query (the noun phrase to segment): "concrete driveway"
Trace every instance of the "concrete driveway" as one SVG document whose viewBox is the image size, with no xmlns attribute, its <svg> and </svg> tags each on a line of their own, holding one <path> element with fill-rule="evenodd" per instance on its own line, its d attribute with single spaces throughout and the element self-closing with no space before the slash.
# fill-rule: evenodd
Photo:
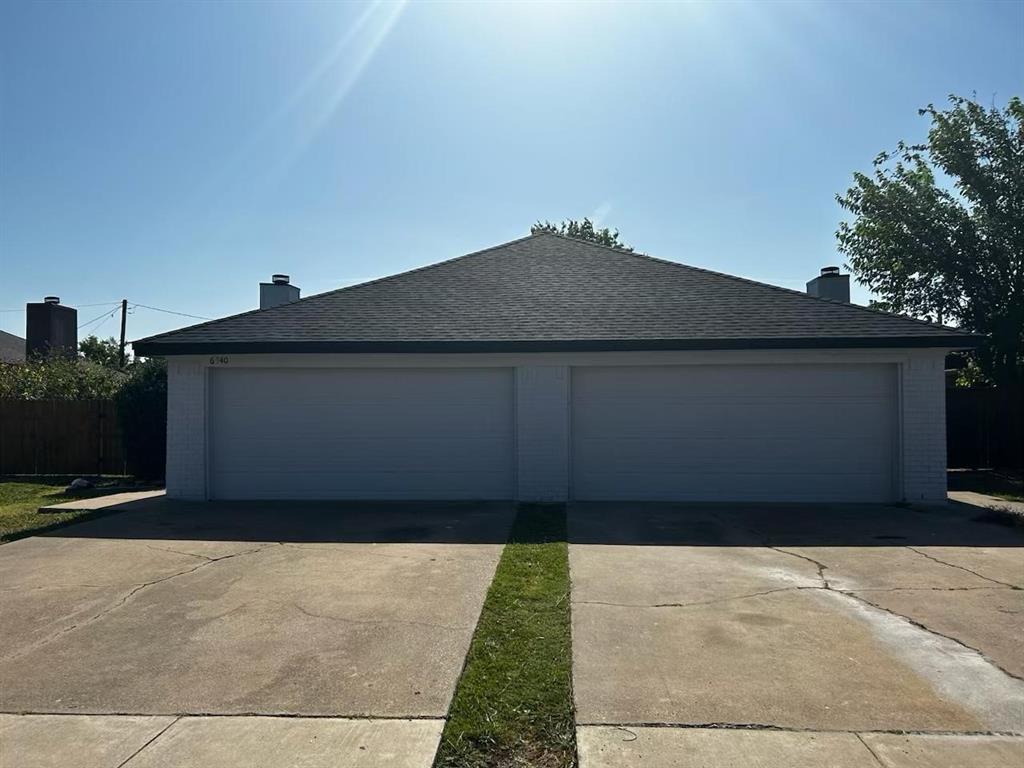
<svg viewBox="0 0 1024 768">
<path fill-rule="evenodd" d="M 1024 758 L 1024 530 L 975 520 L 980 510 L 955 505 L 943 512 L 876 506 L 720 506 L 575 504 L 570 513 L 570 563 L 573 589 L 574 688 L 581 768 L 645 765 L 649 768 L 704 766 L 907 768 L 914 766 L 1020 767 Z"/>
<path fill-rule="evenodd" d="M 0 546 L 0 763 L 23 766 L 60 764 L 102 768 L 181 765 L 429 766 L 471 637 L 513 515 L 512 505 L 458 504 L 191 504 L 161 500 L 149 506 Z"/>
</svg>

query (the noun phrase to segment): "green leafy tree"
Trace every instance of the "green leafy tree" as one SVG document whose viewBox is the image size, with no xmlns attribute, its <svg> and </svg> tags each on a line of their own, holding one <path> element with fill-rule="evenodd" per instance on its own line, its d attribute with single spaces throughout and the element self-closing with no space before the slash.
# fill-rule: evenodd
<svg viewBox="0 0 1024 768">
<path fill-rule="evenodd" d="M 546 220 L 542 222 L 538 221 L 531 228 L 531 234 L 548 232 L 593 242 L 601 245 L 608 246 L 631 252 L 633 248 L 623 243 L 620 239 L 619 231 L 606 228 L 596 228 L 589 218 L 585 218 L 581 221 L 567 219 L 558 224 L 554 224 Z"/>
<path fill-rule="evenodd" d="M 952 95 L 948 110 L 930 105 L 918 112 L 932 121 L 925 144 L 899 143 L 894 152 L 883 152 L 875 159 L 873 173 L 854 173 L 854 185 L 836 200 L 853 217 L 837 230 L 838 246 L 858 280 L 882 297 L 879 306 L 894 312 L 956 325 L 985 335 L 986 343 L 977 353 L 976 364 L 982 376 L 1000 385 L 1024 381 L 1024 102 L 1014 96 L 1004 108 L 985 107 L 974 100 Z"/>
<path fill-rule="evenodd" d="M 119 343 L 112 337 L 101 339 L 94 335 L 90 335 L 79 342 L 79 352 L 81 356 L 90 362 L 107 367 L 114 368 L 120 368 L 120 358 Z"/>
</svg>

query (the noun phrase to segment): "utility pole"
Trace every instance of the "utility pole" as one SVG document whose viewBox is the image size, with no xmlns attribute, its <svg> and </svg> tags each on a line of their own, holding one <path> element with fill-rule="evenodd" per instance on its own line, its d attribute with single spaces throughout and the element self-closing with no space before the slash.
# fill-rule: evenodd
<svg viewBox="0 0 1024 768">
<path fill-rule="evenodd" d="M 124 368 L 125 364 L 125 346 L 127 303 L 127 299 L 123 299 L 121 303 L 120 345 L 119 346 L 119 363 L 121 368 Z"/>
</svg>

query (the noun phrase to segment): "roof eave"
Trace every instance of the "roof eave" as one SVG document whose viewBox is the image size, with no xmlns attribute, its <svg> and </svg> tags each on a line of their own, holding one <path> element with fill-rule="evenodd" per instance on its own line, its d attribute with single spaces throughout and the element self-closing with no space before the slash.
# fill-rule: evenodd
<svg viewBox="0 0 1024 768">
<path fill-rule="evenodd" d="M 387 353 L 496 353 L 725 350 L 764 349 L 829 349 L 914 348 L 968 349 L 980 346 L 981 336 L 966 334 L 946 336 L 753 338 L 695 339 L 569 340 L 487 340 L 325 341 L 193 342 L 175 342 L 139 341 L 132 346 L 135 354 L 147 356 L 250 354 Z"/>
</svg>

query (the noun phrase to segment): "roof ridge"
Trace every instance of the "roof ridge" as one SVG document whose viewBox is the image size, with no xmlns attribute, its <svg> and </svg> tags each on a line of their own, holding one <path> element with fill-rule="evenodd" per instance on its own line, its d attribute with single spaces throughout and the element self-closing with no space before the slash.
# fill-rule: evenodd
<svg viewBox="0 0 1024 768">
<path fill-rule="evenodd" d="M 546 234 L 598 248 L 602 248 L 621 254 L 672 266 L 692 270 L 743 283 L 757 286 L 833 305 L 850 307 L 877 315 L 908 321 L 934 329 L 938 328 L 965 335 L 975 335 L 971 331 L 942 324 L 937 324 L 916 318 L 840 300 L 813 296 L 805 292 L 709 269 L 660 258 L 644 253 L 622 249 L 558 233 L 548 231 L 537 234 Z"/>
<path fill-rule="evenodd" d="M 172 330 L 135 340 L 129 343 L 149 342 L 157 340 L 163 336 L 182 331 L 208 326 L 261 312 L 270 312 L 318 298 L 350 290 L 384 282 L 473 257 L 478 256 L 516 244 L 538 235 L 532 234 L 476 251 L 378 278 L 351 285 L 333 289 L 301 298 L 294 302 L 278 305 L 264 309 L 258 308 Z"/>
</svg>

